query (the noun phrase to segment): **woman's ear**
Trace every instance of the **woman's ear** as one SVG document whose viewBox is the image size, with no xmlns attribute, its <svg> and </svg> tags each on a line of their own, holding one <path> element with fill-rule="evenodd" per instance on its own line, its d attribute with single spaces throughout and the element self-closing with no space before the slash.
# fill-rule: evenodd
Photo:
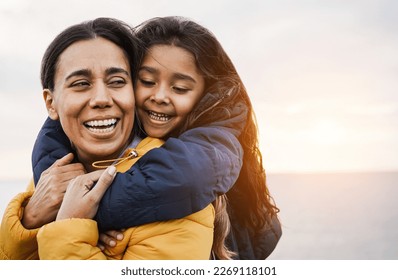
<svg viewBox="0 0 398 280">
<path fill-rule="evenodd" d="M 54 102 L 53 93 L 48 89 L 44 89 L 43 92 L 43 97 L 45 102 L 49 117 L 53 120 L 58 120 L 59 118 L 59 116 L 54 106 Z"/>
</svg>

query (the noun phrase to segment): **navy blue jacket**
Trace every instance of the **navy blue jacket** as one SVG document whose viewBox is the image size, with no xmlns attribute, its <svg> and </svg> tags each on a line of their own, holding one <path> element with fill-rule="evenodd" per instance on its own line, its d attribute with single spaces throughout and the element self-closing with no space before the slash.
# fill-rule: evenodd
<svg viewBox="0 0 398 280">
<path fill-rule="evenodd" d="M 211 126 L 191 129 L 182 134 L 179 138 L 169 138 L 161 148 L 153 149 L 140 158 L 134 166 L 125 173 L 118 174 L 101 201 L 96 217 L 100 230 L 120 229 L 152 222 L 180 218 L 201 210 L 210 203 L 220 194 L 226 193 L 233 185 L 238 177 L 242 164 L 243 152 L 233 129 L 228 127 Z M 48 118 L 39 133 L 33 150 L 32 159 L 35 185 L 43 172 L 55 161 L 73 150 L 69 141 L 63 132 L 59 122 Z"/>
</svg>

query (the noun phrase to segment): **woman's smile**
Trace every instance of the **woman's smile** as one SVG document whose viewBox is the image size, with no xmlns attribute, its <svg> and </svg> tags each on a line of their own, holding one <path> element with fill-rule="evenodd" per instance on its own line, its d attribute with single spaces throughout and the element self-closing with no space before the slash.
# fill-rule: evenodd
<svg viewBox="0 0 398 280">
<path fill-rule="evenodd" d="M 91 132 L 95 134 L 104 135 L 108 134 L 115 130 L 118 122 L 118 119 L 114 118 L 109 118 L 111 119 L 96 120 L 88 121 L 84 123 L 84 126 Z"/>
</svg>

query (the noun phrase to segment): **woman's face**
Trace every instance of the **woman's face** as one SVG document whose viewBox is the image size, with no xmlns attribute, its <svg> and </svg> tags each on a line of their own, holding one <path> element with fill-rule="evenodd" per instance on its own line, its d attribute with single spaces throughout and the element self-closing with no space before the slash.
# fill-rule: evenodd
<svg viewBox="0 0 398 280">
<path fill-rule="evenodd" d="M 134 107 L 135 103 L 128 59 L 124 54 L 122 49 L 110 41 L 99 37 L 94 39 L 79 41 L 69 46 L 59 57 L 54 82 L 54 91 L 44 90 L 44 96 L 49 115 L 53 119 L 59 119 L 66 134 L 76 149 L 79 159 L 86 167 L 94 161 L 118 157 L 128 141 L 132 131 L 134 119 Z"/>
<path fill-rule="evenodd" d="M 152 137 L 161 138 L 167 137 L 172 131 L 182 125 L 187 116 L 201 98 L 203 93 L 205 84 L 204 79 L 197 68 L 192 54 L 184 49 L 179 47 L 167 45 L 155 45 L 150 48 L 147 53 L 140 68 L 135 91 L 136 103 L 136 109 L 140 120 L 147 134 Z"/>
</svg>

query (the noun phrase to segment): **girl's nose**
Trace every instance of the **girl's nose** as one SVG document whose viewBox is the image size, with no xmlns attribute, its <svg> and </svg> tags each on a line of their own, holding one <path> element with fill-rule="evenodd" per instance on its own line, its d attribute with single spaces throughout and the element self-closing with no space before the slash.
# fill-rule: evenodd
<svg viewBox="0 0 398 280">
<path fill-rule="evenodd" d="M 151 94 L 150 100 L 155 102 L 158 104 L 168 104 L 170 103 L 169 94 L 169 89 L 165 87 L 161 87 L 156 90 L 156 91 L 152 96 Z"/>
</svg>

